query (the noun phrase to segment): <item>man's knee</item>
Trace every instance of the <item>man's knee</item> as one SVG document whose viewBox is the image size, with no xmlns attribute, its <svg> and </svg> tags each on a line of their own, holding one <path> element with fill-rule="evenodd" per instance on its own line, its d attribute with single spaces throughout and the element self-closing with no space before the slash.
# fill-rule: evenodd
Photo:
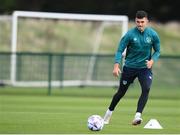
<svg viewBox="0 0 180 135">
<path fill-rule="evenodd" d="M 142 95 L 144 96 L 148 96 L 150 91 L 150 87 L 146 88 L 143 88 L 142 91 Z"/>
</svg>

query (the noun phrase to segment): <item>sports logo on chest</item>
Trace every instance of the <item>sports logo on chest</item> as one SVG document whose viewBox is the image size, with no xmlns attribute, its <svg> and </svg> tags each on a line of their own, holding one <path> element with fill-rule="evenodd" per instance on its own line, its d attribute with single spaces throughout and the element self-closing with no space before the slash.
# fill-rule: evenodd
<svg viewBox="0 0 180 135">
<path fill-rule="evenodd" d="M 151 43 L 152 41 L 151 37 L 147 36 L 145 39 L 145 40 L 147 43 Z"/>
<path fill-rule="evenodd" d="M 136 42 L 137 40 L 136 36 L 135 38 L 134 36 L 133 41 Z"/>
</svg>

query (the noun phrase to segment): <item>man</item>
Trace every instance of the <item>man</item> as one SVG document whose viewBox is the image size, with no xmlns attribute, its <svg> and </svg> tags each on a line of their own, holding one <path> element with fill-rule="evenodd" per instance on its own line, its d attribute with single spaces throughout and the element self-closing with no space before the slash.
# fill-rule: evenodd
<svg viewBox="0 0 180 135">
<path fill-rule="evenodd" d="M 136 113 L 134 118 L 132 122 L 132 125 L 137 125 L 141 124 L 142 120 L 141 115 L 148 99 L 148 96 L 150 89 L 152 81 L 152 74 L 151 70 L 154 62 L 159 58 L 160 54 L 160 40 L 157 34 L 152 28 L 148 27 L 147 28 L 148 20 L 148 16 L 146 12 L 144 11 L 137 11 L 135 19 L 136 27 L 129 30 L 121 40 L 116 54 L 115 55 L 115 62 L 113 72 L 114 77 L 118 77 L 121 72 L 120 65 L 120 60 L 121 62 L 123 56 L 122 55 L 125 49 L 126 49 L 125 63 L 124 64 L 121 76 L 120 83 L 118 90 L 113 97 L 113 98 L 109 107 L 104 117 L 104 124 L 108 124 L 112 114 L 116 106 L 120 100 L 125 94 L 129 86 L 133 82 L 135 78 L 138 78 L 139 82 L 140 83 L 142 92 L 140 96 L 138 101 Z M 153 54 L 152 50 L 154 50 Z"/>
</svg>

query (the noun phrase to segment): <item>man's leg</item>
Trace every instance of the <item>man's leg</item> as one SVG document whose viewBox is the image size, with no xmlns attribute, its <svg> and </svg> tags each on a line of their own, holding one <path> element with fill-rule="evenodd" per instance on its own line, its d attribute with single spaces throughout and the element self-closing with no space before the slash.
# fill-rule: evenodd
<svg viewBox="0 0 180 135">
<path fill-rule="evenodd" d="M 136 72 L 133 72 L 131 69 L 129 72 L 128 68 L 126 68 L 125 72 L 123 68 L 123 72 L 120 80 L 120 84 L 118 90 L 114 95 L 108 110 L 107 110 L 105 115 L 104 118 L 104 123 L 107 124 L 108 124 L 111 117 L 112 113 L 114 110 L 116 106 L 120 100 L 125 94 L 130 84 L 132 83 L 136 76 L 132 74 Z"/>
<path fill-rule="evenodd" d="M 150 89 L 152 82 L 152 73 L 150 69 L 146 69 L 141 72 L 140 73 L 138 77 L 141 87 L 142 91 L 141 95 L 138 102 L 137 111 L 138 112 L 142 113 L 145 106 L 147 102 Z"/>
<path fill-rule="evenodd" d="M 141 115 L 146 104 L 148 100 L 148 97 L 150 89 L 152 82 L 152 73 L 150 69 L 143 69 L 139 72 L 138 77 L 138 79 L 140 83 L 142 91 L 138 101 L 138 103 L 135 117 L 132 123 L 133 125 L 137 125 L 141 123 L 142 121 Z"/>
<path fill-rule="evenodd" d="M 131 83 L 126 80 L 122 78 L 124 77 L 122 77 L 120 81 L 120 85 L 118 89 L 118 90 L 114 95 L 110 105 L 109 108 L 110 111 L 114 111 L 114 110 L 116 106 L 120 100 L 125 94 L 130 84 Z"/>
<path fill-rule="evenodd" d="M 116 106 L 120 100 L 125 94 L 128 88 L 129 84 L 123 85 L 123 82 L 121 78 L 120 85 L 117 92 L 115 93 L 113 97 L 110 105 L 108 109 L 105 114 L 104 119 L 104 124 L 109 124 L 110 119 L 113 112 Z"/>
</svg>

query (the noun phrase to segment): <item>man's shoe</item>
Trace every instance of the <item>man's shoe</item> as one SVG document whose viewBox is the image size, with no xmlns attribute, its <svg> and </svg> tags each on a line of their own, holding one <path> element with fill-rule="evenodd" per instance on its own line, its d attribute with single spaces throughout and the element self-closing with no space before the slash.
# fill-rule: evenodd
<svg viewBox="0 0 180 135">
<path fill-rule="evenodd" d="M 112 115 L 112 111 L 107 110 L 107 111 L 103 119 L 104 119 L 104 124 L 109 124 L 109 122 L 111 118 Z"/>
<path fill-rule="evenodd" d="M 106 114 L 104 117 L 104 124 L 109 124 L 109 123 L 111 116 L 112 115 Z"/>
<path fill-rule="evenodd" d="M 132 120 L 132 125 L 140 125 L 142 122 L 143 121 L 142 118 L 139 117 L 135 117 L 133 121 Z"/>
</svg>

